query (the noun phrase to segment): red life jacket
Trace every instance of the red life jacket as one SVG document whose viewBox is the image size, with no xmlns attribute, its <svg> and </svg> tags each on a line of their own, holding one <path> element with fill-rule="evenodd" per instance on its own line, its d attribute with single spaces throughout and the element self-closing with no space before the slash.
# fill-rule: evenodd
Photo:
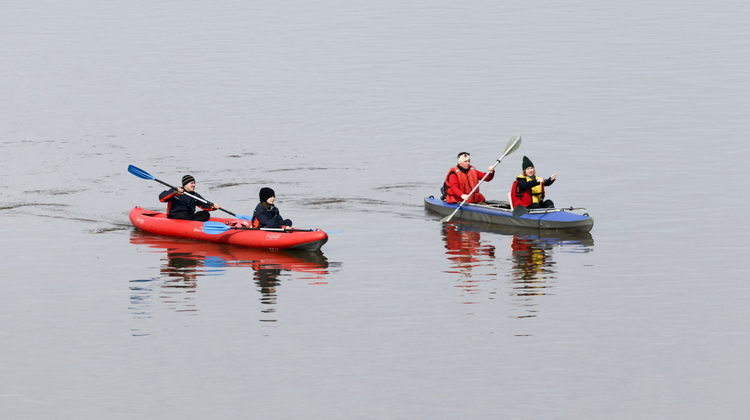
<svg viewBox="0 0 750 420">
<path fill-rule="evenodd" d="M 531 180 L 531 178 L 523 175 L 517 177 L 512 186 L 511 196 L 513 203 L 513 208 L 520 204 L 526 207 L 530 206 L 533 202 L 532 192 L 532 188 L 527 189 L 522 191 L 519 190 L 518 183 L 519 179 Z M 541 194 L 540 198 L 544 198 L 544 181 L 540 182 L 541 188 Z"/>
<path fill-rule="evenodd" d="M 463 201 L 461 198 L 457 199 L 452 195 L 450 193 L 450 187 L 449 178 L 454 173 L 457 177 L 459 188 L 463 194 L 469 194 L 479 181 L 478 175 L 476 170 L 472 165 L 466 173 L 462 172 L 457 166 L 452 168 L 451 168 L 445 179 L 446 191 L 446 196 L 445 201 L 448 203 L 455 203 Z M 477 189 L 467 201 L 469 203 L 478 203 L 484 201 L 484 196 L 479 193 L 479 189 Z"/>
</svg>

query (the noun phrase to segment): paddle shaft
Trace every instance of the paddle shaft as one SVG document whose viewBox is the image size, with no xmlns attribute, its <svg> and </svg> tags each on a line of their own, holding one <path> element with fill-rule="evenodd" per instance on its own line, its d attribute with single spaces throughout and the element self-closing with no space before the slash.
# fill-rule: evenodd
<svg viewBox="0 0 750 420">
<path fill-rule="evenodd" d="M 527 209 L 528 214 L 529 213 L 542 213 L 559 212 L 563 211 L 582 210 L 586 210 L 586 208 L 566 207 L 562 208 L 552 208 L 546 209 L 542 208 L 538 209 Z"/>
<path fill-rule="evenodd" d="M 255 227 L 233 226 L 229 226 L 223 223 L 219 222 L 212 221 L 204 222 L 203 227 L 204 233 L 214 234 L 218 234 L 226 232 L 230 230 L 251 230 L 266 231 L 290 233 L 297 231 L 298 232 L 313 232 L 314 230 L 310 229 L 302 230 L 304 229 L 282 228 L 259 228 Z"/>
<path fill-rule="evenodd" d="M 466 199 L 464 199 L 461 203 L 448 218 L 443 220 L 446 222 L 450 221 L 454 215 L 458 212 L 471 196 L 478 188 L 491 172 L 488 171 L 485 175 L 477 184 L 471 191 L 468 195 Z M 495 167 L 499 164 L 505 155 L 497 160 L 493 167 L 493 173 Z"/>
<path fill-rule="evenodd" d="M 319 229 L 303 229 L 289 228 L 285 229 L 281 228 L 262 228 L 239 226 L 229 226 L 223 223 L 214 221 L 207 221 L 203 223 L 203 232 L 210 235 L 227 233 L 230 230 L 253 230 L 277 232 L 289 233 L 300 232 L 313 232 L 320 231 Z M 327 234 L 334 233 L 341 233 L 338 231 L 322 231 Z"/>
<path fill-rule="evenodd" d="M 316 230 L 311 229 L 297 229 L 289 228 L 291 229 L 273 228 L 262 228 L 240 227 L 228 227 L 228 231 L 233 229 L 238 230 L 257 230 L 266 231 L 283 232 L 287 233 L 298 232 L 312 232 Z"/>
<path fill-rule="evenodd" d="M 209 202 L 199 197 L 192 195 L 187 192 L 183 192 L 183 194 L 195 199 L 204 203 L 208 203 Z M 168 187 L 177 191 L 177 188 L 167 183 L 155 178 L 153 178 L 153 180 L 162 184 Z M 219 210 L 223 211 L 235 217 L 237 217 L 238 216 L 234 213 L 230 211 L 223 208 L 219 208 Z"/>
<path fill-rule="evenodd" d="M 447 222 L 451 220 L 453 216 L 457 213 L 472 195 L 474 193 L 489 174 L 489 173 L 494 172 L 495 167 L 500 164 L 503 158 L 508 155 L 512 153 L 520 146 L 521 142 L 521 135 L 514 135 L 509 141 L 502 155 L 496 162 L 492 167 L 492 171 L 488 171 L 485 175 L 479 182 L 471 191 L 468 195 L 454 211 L 451 215 L 441 220 L 441 222 Z"/>
</svg>

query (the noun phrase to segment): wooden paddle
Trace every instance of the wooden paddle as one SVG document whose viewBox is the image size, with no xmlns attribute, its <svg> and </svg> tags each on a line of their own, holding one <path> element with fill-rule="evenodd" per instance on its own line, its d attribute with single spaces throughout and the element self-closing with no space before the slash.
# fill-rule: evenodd
<svg viewBox="0 0 750 420">
<path fill-rule="evenodd" d="M 495 163 L 492 168 L 494 168 L 501 163 L 502 159 L 506 156 L 516 151 L 520 145 L 522 140 L 520 135 L 514 135 L 507 144 L 503 154 Z M 471 196 L 474 192 L 485 179 L 489 174 L 491 172 L 487 172 L 483 178 L 479 182 L 471 191 L 466 199 L 456 208 L 452 214 L 442 219 L 441 218 L 441 222 L 449 222 L 452 218 L 461 208 Z"/>
</svg>

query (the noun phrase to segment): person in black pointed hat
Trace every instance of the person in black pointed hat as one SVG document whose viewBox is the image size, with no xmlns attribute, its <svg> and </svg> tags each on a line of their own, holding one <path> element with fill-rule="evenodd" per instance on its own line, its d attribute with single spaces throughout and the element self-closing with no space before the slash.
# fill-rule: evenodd
<svg viewBox="0 0 750 420">
<path fill-rule="evenodd" d="M 549 178 L 545 179 L 536 176 L 535 169 L 533 164 L 528 157 L 524 156 L 522 163 L 523 172 L 517 177 L 512 187 L 511 196 L 513 207 L 520 205 L 530 208 L 554 208 L 554 203 L 550 200 L 545 200 L 545 191 L 544 187 L 552 185 L 556 178 L 556 174 L 551 175 Z"/>
<path fill-rule="evenodd" d="M 209 211 L 218 210 L 221 206 L 206 201 L 205 203 L 195 199 L 194 196 L 203 199 L 203 197 L 195 191 L 196 182 L 194 177 L 190 175 L 185 175 L 182 179 L 182 186 L 175 189 L 170 189 L 162 192 L 159 197 L 160 201 L 168 203 L 167 217 L 171 219 L 178 219 L 198 221 L 202 222 L 207 221 L 210 217 Z M 196 206 L 200 207 L 202 210 L 196 213 Z"/>
<path fill-rule="evenodd" d="M 256 207 L 252 220 L 253 227 L 260 228 L 276 228 L 291 229 L 292 225 L 292 221 L 288 219 L 283 219 L 280 214 L 278 208 L 274 205 L 275 197 L 275 193 L 273 189 L 264 186 L 259 192 L 260 203 Z"/>
</svg>

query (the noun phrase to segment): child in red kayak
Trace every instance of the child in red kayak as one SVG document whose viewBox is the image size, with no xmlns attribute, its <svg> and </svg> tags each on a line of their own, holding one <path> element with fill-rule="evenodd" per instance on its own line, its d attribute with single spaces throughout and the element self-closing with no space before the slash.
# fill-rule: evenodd
<svg viewBox="0 0 750 420">
<path fill-rule="evenodd" d="M 264 186 L 260 191 L 259 194 L 260 203 L 257 205 L 252 219 L 253 227 L 260 228 L 276 228 L 291 229 L 292 221 L 288 219 L 283 219 L 280 215 L 278 208 L 274 206 L 275 197 L 275 193 L 273 189 Z"/>
</svg>

